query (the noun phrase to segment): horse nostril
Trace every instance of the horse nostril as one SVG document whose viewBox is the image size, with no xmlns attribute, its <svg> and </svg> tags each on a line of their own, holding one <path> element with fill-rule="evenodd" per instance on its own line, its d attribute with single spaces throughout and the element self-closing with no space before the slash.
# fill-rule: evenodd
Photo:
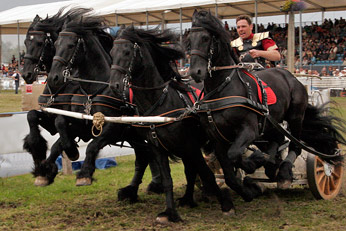
<svg viewBox="0 0 346 231">
<path fill-rule="evenodd" d="M 114 91 L 121 89 L 120 88 L 120 84 L 118 82 L 114 82 L 116 83 L 110 84 L 110 88 Z"/>
<path fill-rule="evenodd" d="M 199 68 L 197 71 L 197 75 L 201 75 L 201 70 Z"/>
</svg>

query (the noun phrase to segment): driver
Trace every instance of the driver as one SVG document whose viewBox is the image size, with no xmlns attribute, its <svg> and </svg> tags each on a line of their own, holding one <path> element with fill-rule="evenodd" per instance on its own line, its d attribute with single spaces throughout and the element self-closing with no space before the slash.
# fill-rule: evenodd
<svg viewBox="0 0 346 231">
<path fill-rule="evenodd" d="M 236 18 L 237 32 L 239 37 L 231 42 L 231 47 L 236 50 L 236 52 L 239 56 L 240 62 L 253 63 L 260 63 L 265 68 L 265 61 L 279 61 L 281 57 L 276 44 L 274 40 L 270 36 L 269 32 L 257 33 L 256 34 L 252 33 L 253 27 L 252 21 L 249 16 L 245 15 L 241 15 Z"/>
</svg>

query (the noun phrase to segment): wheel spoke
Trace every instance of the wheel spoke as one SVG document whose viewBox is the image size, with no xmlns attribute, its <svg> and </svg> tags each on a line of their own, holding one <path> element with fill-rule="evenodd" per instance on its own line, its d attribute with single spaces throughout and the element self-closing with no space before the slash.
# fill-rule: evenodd
<svg viewBox="0 0 346 231">
<path fill-rule="evenodd" d="M 336 183 L 333 176 L 331 176 L 330 179 L 330 188 L 332 191 L 336 189 L 337 188 Z"/>
<path fill-rule="evenodd" d="M 321 176 L 318 180 L 318 185 L 320 186 L 321 192 L 324 192 L 325 188 L 326 176 L 325 175 L 321 175 Z"/>
<path fill-rule="evenodd" d="M 337 169 L 334 169 L 333 173 L 332 171 L 332 175 L 337 179 L 341 178 L 340 177 L 340 174 L 339 173 L 335 171 Z"/>
<path fill-rule="evenodd" d="M 330 189 L 329 185 L 330 179 L 329 181 L 330 177 L 326 177 L 325 179 L 326 179 L 324 183 L 324 191 L 326 195 L 329 195 L 330 193 Z"/>
<path fill-rule="evenodd" d="M 317 173 L 322 172 L 324 171 L 324 167 L 322 166 L 318 166 L 320 167 L 316 167 L 316 171 Z"/>
<path fill-rule="evenodd" d="M 318 157 L 316 159 L 316 165 L 319 166 L 323 166 L 324 165 L 324 161 Z"/>
</svg>

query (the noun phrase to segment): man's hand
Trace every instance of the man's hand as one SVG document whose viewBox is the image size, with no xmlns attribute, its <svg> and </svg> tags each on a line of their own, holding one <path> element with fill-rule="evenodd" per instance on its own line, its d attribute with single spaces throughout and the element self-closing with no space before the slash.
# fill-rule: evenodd
<svg viewBox="0 0 346 231">
<path fill-rule="evenodd" d="M 281 57 L 280 53 L 276 50 L 268 50 L 266 51 L 253 49 L 249 51 L 249 53 L 252 57 L 253 58 L 257 58 L 262 57 L 270 61 L 278 61 L 282 58 Z"/>
<path fill-rule="evenodd" d="M 255 49 L 253 49 L 249 51 L 249 54 L 253 57 L 251 58 L 256 58 L 260 57 L 260 51 Z"/>
</svg>

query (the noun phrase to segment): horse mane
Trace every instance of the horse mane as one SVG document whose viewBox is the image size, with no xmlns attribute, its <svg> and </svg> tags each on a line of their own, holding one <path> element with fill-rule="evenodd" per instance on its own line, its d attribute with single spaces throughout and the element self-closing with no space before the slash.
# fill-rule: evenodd
<svg viewBox="0 0 346 231">
<path fill-rule="evenodd" d="M 84 15 L 79 15 L 79 16 L 72 20 L 66 22 L 63 29 L 77 34 L 82 36 L 86 36 L 92 34 L 97 36 L 101 44 L 106 52 L 109 53 L 112 48 L 114 39 L 110 34 L 105 31 L 105 29 L 109 27 L 108 22 L 105 18 L 100 16 L 90 15 L 82 16 Z"/>
<path fill-rule="evenodd" d="M 200 11 L 195 11 L 192 18 L 192 27 L 202 27 L 204 28 L 210 33 L 220 40 L 222 44 L 218 44 L 220 50 L 224 52 L 228 52 L 233 60 L 234 63 L 239 63 L 239 59 L 238 57 L 230 46 L 230 34 L 225 30 L 224 25 L 221 20 L 219 20 L 216 16 L 212 15 L 210 11 L 202 10 Z M 188 40 L 184 41 L 188 50 L 190 46 L 190 45 Z M 226 47 L 222 48 L 221 47 L 223 43 Z M 226 49 L 226 51 L 222 50 Z"/>
<path fill-rule="evenodd" d="M 146 30 L 141 29 L 130 26 L 121 31 L 118 37 L 124 39 L 128 40 L 134 43 L 137 43 L 141 46 L 146 45 L 149 49 L 150 53 L 161 76 L 165 81 L 173 77 L 180 78 L 180 75 L 173 69 L 172 64 L 176 60 L 180 59 L 185 57 L 185 54 L 181 46 L 177 42 L 179 37 L 171 31 L 167 29 L 162 31 L 157 28 Z"/>
<path fill-rule="evenodd" d="M 212 15 L 210 11 L 202 10 L 200 11 L 195 11 L 192 18 L 192 27 L 203 27 L 215 36 L 219 38 L 222 42 L 226 43 L 230 43 L 230 36 L 228 32 L 224 29 L 224 25 L 221 20 L 219 20 L 216 16 Z"/>
<path fill-rule="evenodd" d="M 63 15 L 63 11 L 67 8 L 62 6 L 56 14 L 51 17 L 48 17 L 39 21 L 34 27 L 35 30 L 49 32 L 60 32 L 66 20 L 68 19 L 72 20 L 80 16 L 88 13 L 92 11 L 92 9 L 90 8 L 77 8 L 79 7 L 72 8 L 65 13 Z"/>
</svg>

